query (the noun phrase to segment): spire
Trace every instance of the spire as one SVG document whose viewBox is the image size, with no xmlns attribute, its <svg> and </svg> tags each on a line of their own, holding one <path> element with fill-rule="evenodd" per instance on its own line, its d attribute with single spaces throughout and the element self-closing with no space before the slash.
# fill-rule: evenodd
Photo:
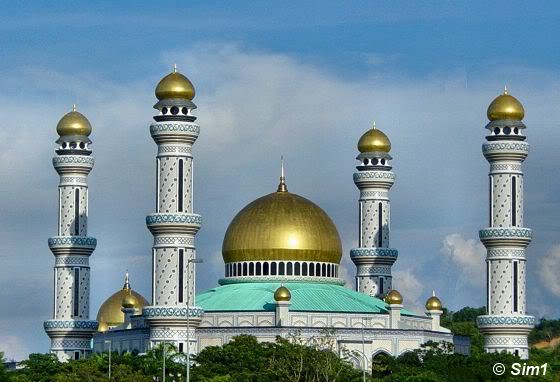
<svg viewBox="0 0 560 382">
<path fill-rule="evenodd" d="M 504 85 L 504 90 L 503 94 L 506 95 L 508 95 L 508 93 L 509 95 L 508 90 L 506 85 Z"/>
<path fill-rule="evenodd" d="M 123 288 L 123 289 L 128 290 L 130 290 L 129 276 L 128 269 L 125 274 L 125 282 Z"/>
<path fill-rule="evenodd" d="M 177 71 L 177 67 L 176 62 L 173 66 L 173 73 L 176 73 Z"/>
<path fill-rule="evenodd" d="M 75 102 L 72 107 L 72 111 L 75 112 L 77 111 L 77 108 Z"/>
<path fill-rule="evenodd" d="M 284 165 L 283 156 L 281 156 L 281 171 L 280 182 L 278 187 L 277 192 L 287 192 L 288 190 L 285 181 L 284 169 Z"/>
<path fill-rule="evenodd" d="M 373 123 L 372 130 L 375 130 L 376 128 L 376 123 L 374 120 Z"/>
<path fill-rule="evenodd" d="M 432 292 L 432 297 L 435 297 L 436 296 L 435 291 L 434 289 Z"/>
</svg>

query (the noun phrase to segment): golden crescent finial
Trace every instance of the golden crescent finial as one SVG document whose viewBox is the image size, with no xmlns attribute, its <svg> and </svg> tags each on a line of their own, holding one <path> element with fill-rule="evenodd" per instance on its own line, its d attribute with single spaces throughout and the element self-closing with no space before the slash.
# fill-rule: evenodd
<svg viewBox="0 0 560 382">
<path fill-rule="evenodd" d="M 278 187 L 277 192 L 288 192 L 287 187 L 285 182 L 284 165 L 283 154 L 281 157 L 281 171 L 280 182 Z"/>
</svg>

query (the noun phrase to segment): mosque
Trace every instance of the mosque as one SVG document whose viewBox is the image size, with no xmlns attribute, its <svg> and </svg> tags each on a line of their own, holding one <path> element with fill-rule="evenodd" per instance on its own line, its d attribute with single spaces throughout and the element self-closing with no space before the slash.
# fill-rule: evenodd
<svg viewBox="0 0 560 382">
<path fill-rule="evenodd" d="M 154 239 L 151 255 L 152 269 L 152 295 L 146 298 L 134 291 L 127 273 L 123 286 L 102 304 L 94 321 L 89 315 L 90 275 L 89 259 L 98 242 L 87 234 L 88 202 L 87 178 L 94 164 L 89 136 L 93 130 L 87 118 L 75 109 L 62 117 L 57 126 L 58 138 L 53 165 L 60 176 L 58 234 L 47 241 L 55 257 L 53 317 L 43 325 L 51 341 L 51 351 L 62 360 L 83 358 L 94 352 L 127 351 L 142 353 L 159 344 L 173 344 L 179 352 L 194 354 L 209 346 L 223 345 L 239 334 L 252 334 L 262 341 L 274 341 L 277 336 L 293 336 L 308 342 L 323 336 L 328 329 L 340 353 L 345 349 L 361 356 L 353 360 L 358 364 L 381 353 L 397 356 L 430 341 L 454 343 L 456 352 L 467 352 L 469 344 L 441 326 L 442 303 L 436 295 L 427 296 L 424 315 L 404 309 L 405 298 L 393 287 L 391 268 L 398 257 L 398 251 L 390 246 L 390 191 L 396 177 L 392 171 L 389 138 L 375 126 L 363 134 L 358 142 L 357 167 L 352 179 L 359 190 L 358 211 L 359 218 L 358 247 L 350 251 L 350 257 L 356 266 L 355 290 L 349 289 L 339 275 L 339 265 L 343 255 L 340 237 L 332 220 L 319 206 L 289 190 L 282 167 L 278 188 L 248 204 L 232 219 L 223 240 L 224 277 L 211 289 L 197 294 L 195 237 L 203 219 L 193 211 L 193 146 L 201 130 L 193 114 L 195 90 L 190 80 L 175 69 L 160 81 L 155 90 L 157 112 L 150 126 L 151 135 L 157 145 L 156 211 L 146 216 L 146 224 Z M 506 92 L 495 99 L 488 109 L 489 132 L 482 150 L 490 163 L 490 227 L 480 231 L 480 238 L 488 249 L 488 315 L 479 318 L 479 327 L 485 334 L 487 351 L 510 351 L 527 358 L 527 336 L 535 319 L 525 314 L 525 248 L 530 241 L 531 231 L 523 227 L 523 191 L 521 164 L 529 150 L 525 141 L 522 104 Z"/>
</svg>

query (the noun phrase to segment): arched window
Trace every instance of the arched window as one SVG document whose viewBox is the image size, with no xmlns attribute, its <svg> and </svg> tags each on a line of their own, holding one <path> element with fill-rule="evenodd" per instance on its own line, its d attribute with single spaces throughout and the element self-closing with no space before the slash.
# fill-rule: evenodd
<svg viewBox="0 0 560 382">
<path fill-rule="evenodd" d="M 269 264 L 268 262 L 264 262 L 263 265 L 263 274 L 264 276 L 268 276 L 269 274 Z"/>
<path fill-rule="evenodd" d="M 326 268 L 326 264 L 323 263 L 322 266 L 322 277 L 326 277 L 327 275 Z"/>
<path fill-rule="evenodd" d="M 247 263 L 243 263 L 243 271 L 242 275 L 245 276 L 247 276 L 248 272 L 247 265 Z"/>
<path fill-rule="evenodd" d="M 327 277 L 331 277 L 331 266 L 329 263 L 327 266 Z"/>
<path fill-rule="evenodd" d="M 304 262 L 303 264 L 302 262 L 302 274 L 303 276 L 307 276 L 308 272 L 308 264 Z"/>
<path fill-rule="evenodd" d="M 270 272 L 273 276 L 277 275 L 277 264 L 276 262 L 272 262 L 271 265 L 271 272 Z"/>
<path fill-rule="evenodd" d="M 184 181 L 183 176 L 184 169 L 183 168 L 183 160 L 181 159 L 179 160 L 178 169 L 178 212 L 183 212 L 183 198 L 184 200 L 183 191 L 183 185 Z"/>
<path fill-rule="evenodd" d="M 243 264 L 239 263 L 237 265 L 237 272 L 236 276 L 241 276 L 242 274 L 242 265 Z"/>
<path fill-rule="evenodd" d="M 261 264 L 262 263 L 258 262 L 256 264 L 256 276 L 260 276 L 261 274 Z"/>
<path fill-rule="evenodd" d="M 379 202 L 378 207 L 378 217 L 379 221 L 378 223 L 379 227 L 378 234 L 378 246 L 381 247 L 383 246 L 383 219 L 382 204 L 383 203 Z"/>
<path fill-rule="evenodd" d="M 315 267 L 314 263 L 310 263 L 309 266 L 309 275 L 311 276 L 315 276 Z"/>
<path fill-rule="evenodd" d="M 249 275 L 252 276 L 254 275 L 254 263 L 252 262 L 250 262 L 249 267 Z"/>
<path fill-rule="evenodd" d="M 321 272 L 321 265 L 318 263 L 316 263 L 316 270 L 315 275 L 320 277 L 322 275 Z"/>
<path fill-rule="evenodd" d="M 280 262 L 279 265 L 279 270 L 278 274 L 281 275 L 285 275 L 285 264 L 284 262 Z"/>
<path fill-rule="evenodd" d="M 511 186 L 511 190 L 512 198 L 511 196 L 512 204 L 512 209 L 511 213 L 512 219 L 512 226 L 516 226 L 516 189 L 517 191 L 516 182 L 516 178 L 514 175 L 512 178 Z"/>
<path fill-rule="evenodd" d="M 382 294 L 384 293 L 384 278 L 382 277 L 380 277 L 379 282 L 379 293 Z"/>
<path fill-rule="evenodd" d="M 80 232 L 79 231 L 79 222 L 80 216 L 79 212 L 80 206 L 80 202 L 79 197 L 80 199 L 80 193 L 79 189 L 75 189 L 74 218 L 74 234 L 75 236 L 79 236 Z"/>
<path fill-rule="evenodd" d="M 301 275 L 300 274 L 300 264 L 301 263 L 297 262 L 295 264 L 295 273 L 293 273 L 297 276 Z"/>
<path fill-rule="evenodd" d="M 293 266 L 292 262 L 288 262 L 287 265 L 287 275 L 289 276 L 293 275 Z"/>
</svg>

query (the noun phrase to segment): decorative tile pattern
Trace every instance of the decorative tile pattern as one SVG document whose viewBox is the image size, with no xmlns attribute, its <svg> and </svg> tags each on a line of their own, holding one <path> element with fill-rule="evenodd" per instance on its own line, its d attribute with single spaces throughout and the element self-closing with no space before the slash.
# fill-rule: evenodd
<svg viewBox="0 0 560 382">
<path fill-rule="evenodd" d="M 151 224 L 170 223 L 180 223 L 200 225 L 202 224 L 202 219 L 201 215 L 196 214 L 176 213 L 178 214 L 169 213 L 171 214 L 163 213 L 157 214 L 151 214 L 146 217 L 146 224 L 151 225 Z"/>
</svg>

